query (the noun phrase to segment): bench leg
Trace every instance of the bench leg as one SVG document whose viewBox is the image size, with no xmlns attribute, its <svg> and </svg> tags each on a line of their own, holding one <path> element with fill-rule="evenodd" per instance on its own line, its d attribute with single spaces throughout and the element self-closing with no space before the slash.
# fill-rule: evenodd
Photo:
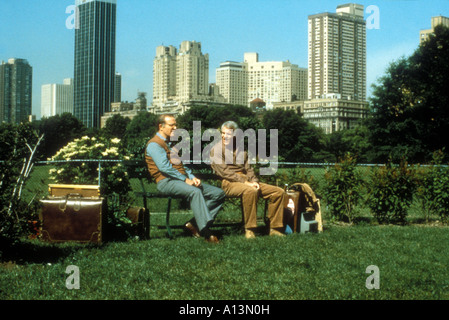
<svg viewBox="0 0 449 320">
<path fill-rule="evenodd" d="M 148 209 L 146 208 L 144 208 L 143 219 L 143 223 L 144 239 L 150 239 L 150 213 Z"/>
<path fill-rule="evenodd" d="M 173 199 L 170 197 L 169 196 L 168 201 L 166 215 L 166 225 L 167 233 L 169 238 L 173 238 L 173 235 L 171 229 L 169 220 L 170 220 L 171 201 Z"/>
<path fill-rule="evenodd" d="M 147 197 L 146 196 L 144 192 L 143 199 L 143 205 L 144 209 L 143 220 L 143 225 L 144 237 L 145 239 L 149 239 L 150 237 L 150 213 L 148 207 Z"/>
</svg>

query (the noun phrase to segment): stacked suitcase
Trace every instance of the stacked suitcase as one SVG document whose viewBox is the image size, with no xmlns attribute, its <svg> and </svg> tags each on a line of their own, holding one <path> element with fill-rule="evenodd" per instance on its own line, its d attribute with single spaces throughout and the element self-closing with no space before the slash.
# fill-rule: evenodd
<svg viewBox="0 0 449 320">
<path fill-rule="evenodd" d="M 100 197 L 99 186 L 89 185 L 49 185 L 49 190 L 50 196 L 41 200 L 41 210 L 40 215 L 41 225 L 40 229 L 41 239 L 50 242 L 69 242 L 92 243 L 101 243 L 103 240 L 103 231 L 105 223 L 107 206 L 105 200 Z"/>
</svg>

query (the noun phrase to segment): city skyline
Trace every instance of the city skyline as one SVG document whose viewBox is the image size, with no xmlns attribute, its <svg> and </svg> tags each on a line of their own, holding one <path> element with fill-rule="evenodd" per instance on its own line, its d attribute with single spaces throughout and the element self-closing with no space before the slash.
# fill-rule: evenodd
<svg viewBox="0 0 449 320">
<path fill-rule="evenodd" d="M 116 71 L 122 75 L 122 101 L 134 101 L 139 91 L 146 92 L 151 104 L 153 77 L 153 62 L 156 47 L 162 45 L 175 45 L 184 41 L 196 41 L 202 43 L 202 52 L 209 55 L 209 82 L 215 82 L 215 71 L 224 61 L 242 61 L 245 52 L 258 52 L 261 61 L 288 61 L 302 68 L 307 68 L 307 28 L 308 16 L 324 12 L 334 12 L 337 5 L 353 2 L 364 5 L 365 10 L 372 5 L 379 10 L 378 20 L 379 28 L 367 29 L 367 89 L 369 98 L 372 85 L 376 79 L 384 74 L 389 63 L 412 53 L 419 46 L 419 32 L 429 28 L 432 16 L 449 16 L 449 1 L 398 0 L 368 1 L 321 1 L 289 0 L 207 1 L 201 0 L 189 1 L 171 0 L 160 2 L 133 0 L 117 0 L 117 46 Z M 40 91 L 42 84 L 57 83 L 66 78 L 73 78 L 74 40 L 75 30 L 66 27 L 66 23 L 72 12 L 66 12 L 68 7 L 74 4 L 73 0 L 48 0 L 41 2 L 26 0 L 15 1 L 7 0 L 3 3 L 0 18 L 4 24 L 12 27 L 0 31 L 0 60 L 6 61 L 11 58 L 27 59 L 33 68 L 33 114 L 40 118 Z M 376 12 L 365 12 L 365 19 L 374 17 Z"/>
</svg>

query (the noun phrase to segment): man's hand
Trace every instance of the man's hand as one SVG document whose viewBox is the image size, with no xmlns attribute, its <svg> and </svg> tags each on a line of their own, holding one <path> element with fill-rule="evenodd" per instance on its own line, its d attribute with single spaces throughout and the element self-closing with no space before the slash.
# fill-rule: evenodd
<svg viewBox="0 0 449 320">
<path fill-rule="evenodd" d="M 246 181 L 245 184 L 249 186 L 253 187 L 257 190 L 261 189 L 260 188 L 260 187 L 259 183 L 255 182 L 250 182 Z"/>
<path fill-rule="evenodd" d="M 201 180 L 197 178 L 191 179 L 188 178 L 184 181 L 189 185 L 193 185 L 191 186 L 199 187 L 201 184 Z"/>
<path fill-rule="evenodd" d="M 201 184 L 201 180 L 197 178 L 194 178 L 193 181 L 194 184 L 193 185 L 197 187 L 199 187 Z"/>
</svg>

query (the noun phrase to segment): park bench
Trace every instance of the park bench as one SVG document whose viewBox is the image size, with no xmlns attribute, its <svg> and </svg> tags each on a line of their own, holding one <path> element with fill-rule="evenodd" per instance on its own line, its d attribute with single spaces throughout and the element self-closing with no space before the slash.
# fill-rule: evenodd
<svg viewBox="0 0 449 320">
<path fill-rule="evenodd" d="M 140 191 L 133 191 L 136 197 L 142 198 L 142 204 L 144 208 L 144 217 L 142 217 L 142 223 L 145 235 L 144 238 L 149 238 L 150 222 L 149 203 L 150 199 L 161 198 L 167 199 L 167 206 L 165 212 L 165 227 L 169 238 L 173 238 L 173 234 L 172 229 L 183 228 L 185 225 L 170 225 L 170 218 L 172 199 L 183 199 L 184 197 L 171 196 L 157 191 L 150 191 L 149 185 L 156 185 L 148 171 L 145 161 L 131 160 L 129 161 L 125 161 L 124 165 L 125 165 L 130 179 L 138 179 Z M 194 175 L 201 180 L 216 186 L 216 182 L 221 181 L 221 178 L 214 174 L 210 166 L 204 164 L 199 165 L 195 165 L 194 168 L 190 167 Z M 240 199 L 241 221 L 230 223 L 214 223 L 215 227 L 235 225 L 244 225 L 244 218 L 242 202 Z M 265 223 L 267 219 L 266 215 L 268 202 L 265 200 L 264 219 Z"/>
</svg>

